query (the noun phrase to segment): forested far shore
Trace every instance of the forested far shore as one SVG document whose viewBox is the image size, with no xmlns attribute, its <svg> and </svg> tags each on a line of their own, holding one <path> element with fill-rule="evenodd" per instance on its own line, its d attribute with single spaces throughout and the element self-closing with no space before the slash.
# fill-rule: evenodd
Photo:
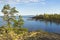
<svg viewBox="0 0 60 40">
<path fill-rule="evenodd" d="M 60 22 L 60 14 L 44 14 L 42 15 L 37 15 L 33 17 L 32 18 L 32 19 L 39 20 L 51 21 Z"/>
</svg>

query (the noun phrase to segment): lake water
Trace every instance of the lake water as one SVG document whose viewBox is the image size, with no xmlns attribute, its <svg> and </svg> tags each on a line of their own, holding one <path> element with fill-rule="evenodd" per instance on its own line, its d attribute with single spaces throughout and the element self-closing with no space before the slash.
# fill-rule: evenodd
<svg viewBox="0 0 60 40">
<path fill-rule="evenodd" d="M 32 31 L 41 30 L 47 32 L 56 33 L 60 34 L 60 24 L 59 24 L 52 22 L 41 21 L 29 20 L 28 21 L 29 17 L 32 17 L 30 16 L 23 16 L 24 22 L 24 26 L 22 27 L 29 29 L 27 30 Z M 0 26 L 4 25 L 6 22 L 5 23 L 1 17 L 0 19 Z"/>
<path fill-rule="evenodd" d="M 22 18 L 24 19 L 24 26 L 26 29 L 27 27 L 29 31 L 33 31 L 40 30 L 53 33 L 59 33 L 60 35 L 60 24 L 59 24 L 52 22 L 41 21 L 29 20 L 28 21 L 29 17 L 28 15 L 27 17 Z"/>
</svg>

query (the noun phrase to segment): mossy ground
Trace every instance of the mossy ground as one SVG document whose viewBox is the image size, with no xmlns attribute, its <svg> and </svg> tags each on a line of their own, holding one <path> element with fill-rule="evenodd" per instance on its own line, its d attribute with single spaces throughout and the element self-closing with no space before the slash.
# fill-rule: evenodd
<svg viewBox="0 0 60 40">
<path fill-rule="evenodd" d="M 8 29 L 9 28 L 2 30 L 0 30 L 0 40 L 60 40 L 60 35 L 52 33 L 42 32 L 41 31 L 37 32 L 29 32 L 24 29 L 23 31 L 23 29 L 17 30 L 19 29 L 12 30 L 14 29 L 13 27 L 10 31 L 6 29 Z M 7 30 L 9 32 L 4 32 Z M 24 30 L 25 30 L 25 31 L 24 32 Z"/>
</svg>

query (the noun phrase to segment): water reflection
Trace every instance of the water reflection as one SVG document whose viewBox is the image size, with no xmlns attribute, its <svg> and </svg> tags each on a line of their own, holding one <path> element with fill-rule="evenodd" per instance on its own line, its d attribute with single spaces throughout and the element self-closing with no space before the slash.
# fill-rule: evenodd
<svg viewBox="0 0 60 40">
<path fill-rule="evenodd" d="M 48 32 L 59 33 L 60 35 L 60 23 L 56 22 L 58 23 L 51 21 L 39 20 L 35 20 L 31 19 L 33 20 L 29 19 L 28 21 L 28 17 L 24 18 L 25 21 L 23 22 L 25 22 L 24 27 L 29 29 L 29 31 L 31 31 L 42 30 Z"/>
</svg>

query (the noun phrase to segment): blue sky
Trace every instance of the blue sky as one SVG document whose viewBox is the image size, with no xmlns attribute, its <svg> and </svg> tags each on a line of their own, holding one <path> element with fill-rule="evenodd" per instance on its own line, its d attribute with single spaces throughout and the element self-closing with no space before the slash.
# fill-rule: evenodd
<svg viewBox="0 0 60 40">
<path fill-rule="evenodd" d="M 60 13 L 60 0 L 0 0 L 0 11 L 5 4 L 10 4 L 11 7 L 16 7 L 16 8 L 19 11 L 19 14 L 21 14 L 21 15 L 38 15 L 39 14 L 49 13 L 49 14 L 52 14 L 52 13 Z M 1 12 L 0 12 L 1 13 Z M 2 14 L 1 15 L 2 15 Z"/>
</svg>

